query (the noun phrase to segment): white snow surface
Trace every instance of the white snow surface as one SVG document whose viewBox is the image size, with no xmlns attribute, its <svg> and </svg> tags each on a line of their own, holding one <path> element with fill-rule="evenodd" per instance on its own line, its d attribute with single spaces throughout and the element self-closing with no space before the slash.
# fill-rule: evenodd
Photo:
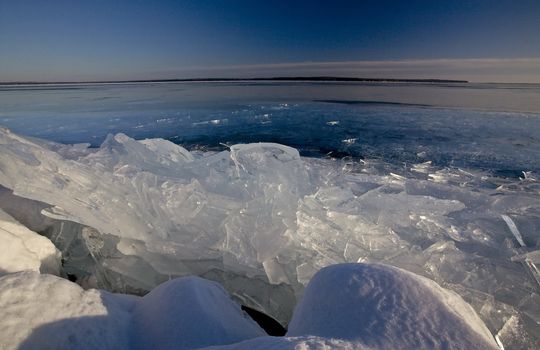
<svg viewBox="0 0 540 350">
<path fill-rule="evenodd" d="M 289 326 L 288 336 L 301 336 L 310 335 L 326 338 L 347 340 L 362 347 L 377 349 L 497 349 L 494 338 L 474 310 L 455 293 L 444 289 L 431 280 L 394 267 L 380 264 L 340 264 L 327 267 L 319 271 L 310 282 L 300 303 L 295 310 L 294 315 Z"/>
<path fill-rule="evenodd" d="M 220 349 L 483 349 L 497 349 L 496 345 L 488 330 L 469 305 L 454 293 L 442 288 L 432 281 L 397 268 L 378 264 L 340 264 L 321 269 L 309 284 L 302 300 L 296 309 L 287 335 L 283 337 L 269 337 L 252 321 L 217 283 L 195 277 L 184 277 L 165 282 L 143 297 L 114 294 L 94 289 L 84 291 L 78 285 L 58 277 L 29 271 L 10 274 L 0 278 L 0 308 L 3 313 L 0 323 L 0 344 L 3 349 L 193 349 L 199 348 Z"/>
<path fill-rule="evenodd" d="M 85 291 L 78 285 L 59 277 L 28 271 L 5 275 L 0 278 L 0 309 L 2 313 L 0 320 L 0 344 L 3 349 L 126 349 L 130 340 L 129 336 L 130 318 L 129 308 L 131 303 L 129 299 L 125 300 L 121 297 L 116 298 L 111 294 L 93 289 Z"/>
<path fill-rule="evenodd" d="M 210 345 L 235 343 L 267 334 L 240 309 L 240 306 L 232 302 L 228 294 L 219 284 L 196 277 L 184 277 L 161 284 L 146 295 L 137 303 L 133 311 L 134 330 L 137 335 L 136 340 L 133 344 L 133 349 L 192 349 Z"/>
<path fill-rule="evenodd" d="M 239 305 L 233 303 L 222 287 L 213 282 L 194 277 L 184 277 L 164 283 L 144 297 L 114 294 L 94 289 L 84 290 L 76 284 L 58 277 L 28 271 L 6 275 L 0 278 L 0 308 L 2 315 L 0 322 L 0 348 L 5 349 L 177 349 L 191 349 L 209 345 L 230 344 L 266 334 L 249 317 L 242 312 Z"/>
<path fill-rule="evenodd" d="M 497 334 L 512 318 L 528 336 L 528 348 L 540 344 L 540 288 L 537 253 L 540 249 L 537 228 L 540 223 L 540 183 L 530 174 L 523 179 L 505 180 L 485 173 L 454 168 L 438 168 L 428 163 L 406 165 L 399 169 L 375 160 L 361 161 L 303 158 L 291 147 L 267 143 L 231 146 L 229 150 L 217 153 L 190 152 L 166 140 L 134 140 L 123 134 L 110 135 L 97 150 L 81 145 L 63 145 L 20 136 L 2 128 L 0 132 L 0 184 L 18 196 L 50 205 L 41 213 L 52 219 L 75 222 L 84 225 L 83 229 L 52 232 L 51 239 L 64 254 L 66 265 L 79 264 L 78 269 L 86 273 L 84 281 L 95 281 L 94 286 L 114 291 L 147 291 L 172 277 L 195 275 L 220 282 L 235 300 L 265 312 L 285 324 L 290 320 L 293 308 L 313 274 L 325 266 L 348 262 L 382 262 L 425 276 L 454 291 L 470 303 L 492 332 Z M 511 219 L 520 234 L 521 243 L 503 220 L 504 215 Z M 24 225 L 24 206 L 8 212 Z M 74 252 L 88 252 L 89 259 L 73 259 Z"/>
<path fill-rule="evenodd" d="M 30 230 L 5 212 L 0 209 L 0 276 L 3 274 L 27 270 L 59 275 L 60 271 L 60 266 L 61 254 L 50 240 Z"/>
</svg>

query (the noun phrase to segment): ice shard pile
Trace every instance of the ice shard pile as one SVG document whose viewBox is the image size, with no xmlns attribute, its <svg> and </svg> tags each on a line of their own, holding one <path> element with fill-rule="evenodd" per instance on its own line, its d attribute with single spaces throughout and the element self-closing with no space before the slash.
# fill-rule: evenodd
<svg viewBox="0 0 540 350">
<path fill-rule="evenodd" d="M 346 262 L 384 262 L 427 277 L 456 292 L 472 305 L 491 331 L 518 348 L 540 344 L 540 291 L 538 267 L 540 212 L 540 183 L 531 172 L 518 179 L 495 178 L 486 173 L 455 168 L 437 168 L 428 162 L 397 167 L 376 161 L 301 158 L 295 149 L 277 144 L 262 143 L 231 146 L 229 150 L 217 153 L 190 152 L 168 141 L 154 139 L 138 141 L 121 134 L 108 137 L 98 150 L 83 145 L 64 145 L 23 137 L 0 129 L 0 184 L 16 196 L 47 204 L 41 214 L 55 220 L 55 227 L 43 230 L 62 252 L 67 267 L 75 268 L 87 285 L 115 291 L 148 291 L 168 278 L 193 274 L 220 282 L 239 302 L 266 312 L 284 323 L 288 322 L 297 299 L 315 272 L 328 265 Z M 10 214 L 26 225 L 14 210 Z"/>
</svg>

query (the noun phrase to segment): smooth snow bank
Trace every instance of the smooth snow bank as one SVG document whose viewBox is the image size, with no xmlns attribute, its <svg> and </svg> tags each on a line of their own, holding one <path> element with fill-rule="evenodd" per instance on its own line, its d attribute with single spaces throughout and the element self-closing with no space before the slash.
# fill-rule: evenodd
<svg viewBox="0 0 540 350">
<path fill-rule="evenodd" d="M 296 309 L 286 337 L 269 337 L 242 312 L 220 285 L 197 277 L 185 277 L 165 282 L 143 297 L 114 294 L 93 289 L 85 291 L 72 282 L 50 275 L 41 275 L 30 271 L 11 274 L 0 278 L 0 348 L 5 349 L 191 349 L 201 348 L 229 350 L 286 349 L 372 349 L 497 349 L 496 345 L 488 330 L 469 305 L 454 293 L 440 287 L 434 282 L 400 269 L 378 264 L 340 264 L 325 268 L 318 272 L 308 286 L 303 299 Z"/>
<path fill-rule="evenodd" d="M 262 329 L 241 310 L 240 306 L 232 302 L 228 294 L 219 284 L 196 277 L 186 277 L 169 281 L 155 288 L 137 303 L 133 314 L 136 333 L 138 334 L 137 341 L 134 345 L 134 349 L 192 349 L 210 345 L 235 343 L 247 339 L 267 335 Z"/>
<path fill-rule="evenodd" d="M 18 222 L 7 213 L 0 209 L 0 275 L 13 272 L 28 270 L 59 275 L 61 255 L 50 240 L 30 230 Z"/>
<path fill-rule="evenodd" d="M 114 296 L 94 289 L 85 291 L 79 285 L 55 276 L 26 271 L 0 277 L 0 309 L 2 313 L 0 320 L 0 346 L 3 349 L 128 349 L 130 320 L 128 303 L 123 302 L 124 298 Z"/>
<path fill-rule="evenodd" d="M 327 267 L 316 273 L 306 289 L 302 300 L 295 310 L 287 336 L 282 338 L 264 337 L 250 340 L 224 347 L 213 347 L 208 349 L 246 350 L 257 349 L 273 350 L 284 349 L 354 349 L 358 350 L 372 349 L 496 349 L 497 345 L 486 327 L 471 307 L 456 294 L 442 288 L 434 282 L 425 278 L 397 268 L 379 264 L 339 264 Z"/>
<path fill-rule="evenodd" d="M 75 283 L 50 275 L 42 275 L 28 271 L 6 275 L 0 278 L 0 309 L 2 313 L 0 320 L 0 349 L 149 349 L 190 349 L 211 345 L 230 344 L 266 334 L 240 308 L 217 283 L 194 277 L 181 278 L 164 283 L 144 297 L 139 297 L 110 293 L 94 289 L 85 291 Z"/>
<path fill-rule="evenodd" d="M 302 336 L 311 335 L 325 338 L 340 339 L 352 342 L 359 347 L 382 349 L 493 349 L 497 348 L 493 338 L 484 324 L 471 307 L 455 293 L 442 288 L 433 281 L 398 268 L 377 264 L 340 264 L 327 267 L 319 271 L 310 282 L 300 303 L 295 310 L 287 336 Z"/>
</svg>

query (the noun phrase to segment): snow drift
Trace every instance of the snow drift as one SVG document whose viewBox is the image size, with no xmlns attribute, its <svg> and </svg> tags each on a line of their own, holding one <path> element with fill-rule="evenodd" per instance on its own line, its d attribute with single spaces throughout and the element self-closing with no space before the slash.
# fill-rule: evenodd
<svg viewBox="0 0 540 350">
<path fill-rule="evenodd" d="M 192 277 L 187 277 L 162 284 L 151 293 L 143 298 L 106 292 L 93 289 L 85 291 L 76 284 L 54 276 L 42 275 L 32 272 L 19 272 L 0 278 L 0 304 L 3 314 L 0 324 L 0 343 L 3 349 L 191 349 L 207 345 L 228 344 L 263 335 L 263 331 L 235 305 L 221 287 L 212 282 Z"/>
<path fill-rule="evenodd" d="M 60 272 L 60 253 L 55 247 L 50 240 L 30 230 L 18 222 L 12 217 L 0 209 L 0 275 L 19 271 L 30 270 L 58 275 Z"/>
<path fill-rule="evenodd" d="M 215 349 L 291 349 L 301 347 L 333 349 L 495 349 L 496 345 L 488 330 L 472 309 L 456 294 L 443 289 L 434 282 L 396 268 L 375 264 L 341 264 L 326 268 L 317 273 L 306 289 L 305 296 L 296 310 L 286 337 L 269 337 L 234 304 L 224 290 L 217 283 L 194 277 L 184 277 L 164 283 L 144 297 L 132 297 L 93 289 L 85 291 L 75 284 L 57 277 L 29 272 L 14 273 L 0 278 L 0 307 L 5 315 L 0 321 L 0 342 L 5 349 L 59 349 L 192 349 L 210 346 Z"/>
<path fill-rule="evenodd" d="M 301 303 L 297 306 L 289 327 L 288 336 L 312 335 L 324 338 L 341 339 L 372 349 L 481 349 L 496 348 L 493 337 L 471 307 L 464 302 L 457 294 L 442 288 L 433 281 L 400 269 L 378 264 L 341 264 L 327 267 L 318 272 L 310 282 Z"/>
</svg>

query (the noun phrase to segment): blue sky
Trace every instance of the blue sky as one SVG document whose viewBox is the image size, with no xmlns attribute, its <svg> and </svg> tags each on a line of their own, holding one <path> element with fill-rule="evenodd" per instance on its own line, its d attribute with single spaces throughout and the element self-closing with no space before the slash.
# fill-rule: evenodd
<svg viewBox="0 0 540 350">
<path fill-rule="evenodd" d="M 0 81 L 137 79 L 194 77 L 298 75 L 345 75 L 366 77 L 455 78 L 482 81 L 517 81 L 540 82 L 540 1 L 480 1 L 383 1 L 283 1 L 279 0 L 227 1 L 124 1 L 118 0 L 56 1 L 0 0 Z"/>
</svg>

